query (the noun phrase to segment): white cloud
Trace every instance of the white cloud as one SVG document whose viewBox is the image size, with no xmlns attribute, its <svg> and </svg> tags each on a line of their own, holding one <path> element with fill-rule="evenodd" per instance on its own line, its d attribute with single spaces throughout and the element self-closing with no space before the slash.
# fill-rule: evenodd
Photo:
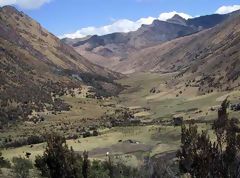
<svg viewBox="0 0 240 178">
<path fill-rule="evenodd" d="M 134 22 L 127 19 L 122 19 L 114 22 L 113 24 L 100 27 L 89 27 L 83 28 L 79 30 L 74 33 L 70 34 L 66 34 L 61 37 L 62 38 L 66 37 L 71 38 L 81 38 L 89 35 L 93 35 L 97 34 L 98 35 L 102 35 L 117 32 L 127 32 L 136 30 L 140 27 L 139 26 L 138 22 Z"/>
<path fill-rule="evenodd" d="M 231 13 L 232 12 L 240 9 L 240 5 L 233 5 L 231 6 L 221 6 L 220 9 L 219 7 L 215 13 L 220 14 L 224 14 Z"/>
<path fill-rule="evenodd" d="M 171 11 L 173 12 L 161 13 L 158 18 L 160 20 L 166 21 L 166 20 L 171 18 L 176 14 L 177 14 L 182 17 L 186 19 L 193 18 L 193 17 L 185 13 L 179 13 L 175 11 Z"/>
<path fill-rule="evenodd" d="M 0 0 L 0 6 L 11 5 L 15 4 L 16 2 L 16 0 Z"/>
<path fill-rule="evenodd" d="M 52 0 L 0 0 L 0 6 L 11 5 L 16 5 L 20 7 L 20 8 L 29 9 L 35 9 L 41 7 L 43 4 L 48 3 Z"/>
<path fill-rule="evenodd" d="M 166 13 L 164 13 L 160 14 L 159 17 L 152 17 L 142 18 L 136 21 L 132 21 L 127 19 L 121 19 L 114 22 L 112 24 L 100 27 L 91 27 L 83 28 L 73 33 L 69 34 L 65 34 L 59 37 L 62 38 L 67 38 L 65 37 L 72 38 L 82 38 L 89 35 L 103 35 L 112 33 L 117 32 L 126 32 L 135 31 L 143 25 L 143 24 L 148 25 L 152 24 L 152 22 L 156 19 L 165 21 L 170 18 L 171 18 L 176 14 L 180 15 L 181 16 L 186 19 L 191 18 L 193 17 L 189 15 L 184 13 L 181 13 L 174 11 Z"/>
</svg>

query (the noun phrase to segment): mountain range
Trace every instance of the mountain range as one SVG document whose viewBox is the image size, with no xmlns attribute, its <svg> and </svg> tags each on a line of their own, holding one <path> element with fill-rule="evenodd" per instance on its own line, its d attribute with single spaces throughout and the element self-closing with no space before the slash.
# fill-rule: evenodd
<svg viewBox="0 0 240 178">
<path fill-rule="evenodd" d="M 95 35 L 81 39 L 72 39 L 66 38 L 61 40 L 68 44 L 73 46 L 79 53 L 88 58 L 94 63 L 104 66 L 116 71 L 125 73 L 128 71 L 120 70 L 118 69 L 122 62 L 127 59 L 131 54 L 138 53 L 139 50 L 161 44 L 168 41 L 181 37 L 187 36 L 201 31 L 207 29 L 211 28 L 223 22 L 238 12 L 223 15 L 217 14 L 202 16 L 190 19 L 187 20 L 176 14 L 176 15 L 166 21 L 154 20 L 151 25 L 143 25 L 136 31 L 131 32 L 127 33 L 116 33 L 100 36 Z"/>
</svg>

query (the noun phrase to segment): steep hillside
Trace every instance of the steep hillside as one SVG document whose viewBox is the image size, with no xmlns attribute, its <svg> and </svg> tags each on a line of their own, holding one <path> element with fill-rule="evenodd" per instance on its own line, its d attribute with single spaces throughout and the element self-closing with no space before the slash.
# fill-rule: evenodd
<svg viewBox="0 0 240 178">
<path fill-rule="evenodd" d="M 138 50 L 148 47 L 163 43 L 170 40 L 192 34 L 208 28 L 211 28 L 227 19 L 231 14 L 222 15 L 214 14 L 212 15 L 208 15 L 186 20 L 178 15 L 176 15 L 172 18 L 167 20 L 166 22 L 164 21 L 155 20 L 151 25 L 144 25 L 136 31 L 127 33 L 115 33 L 102 36 L 97 36 L 87 37 L 87 39 L 63 39 L 64 42 L 73 46 L 78 52 L 82 54 L 86 57 L 91 57 L 92 61 L 93 62 L 106 67 L 113 69 L 117 68 L 118 64 L 128 58 L 129 54 L 138 52 Z M 108 61 L 107 63 L 103 61 Z"/>
<path fill-rule="evenodd" d="M 0 81 L 0 123 L 9 120 L 17 120 L 19 117 L 25 119 L 34 110 L 38 111 L 43 109 L 52 110 L 68 110 L 69 106 L 63 103 L 57 96 L 62 95 L 74 88 L 81 88 L 82 85 L 88 85 L 93 87 L 93 89 L 98 96 L 102 95 L 106 96 L 116 94 L 121 88 L 112 81 L 122 75 L 111 71 L 93 64 L 79 54 L 69 46 L 63 43 L 56 37 L 40 26 L 41 25 L 23 13 L 10 6 L 6 6 L 0 9 L 0 72 L 1 76 Z"/>
<path fill-rule="evenodd" d="M 179 38 L 166 43 L 149 48 L 144 49 L 137 53 L 130 55 L 130 57 L 118 66 L 117 70 L 128 72 L 145 71 L 160 72 L 164 73 L 169 72 L 179 72 L 177 76 L 171 81 L 174 85 L 178 82 L 186 85 L 190 85 L 198 87 L 200 92 L 206 92 L 217 89 L 220 90 L 225 90 L 232 89 L 239 86 L 240 68 L 239 70 L 240 60 L 240 15 L 232 16 L 232 17 L 222 24 L 215 27 L 190 36 Z"/>
</svg>

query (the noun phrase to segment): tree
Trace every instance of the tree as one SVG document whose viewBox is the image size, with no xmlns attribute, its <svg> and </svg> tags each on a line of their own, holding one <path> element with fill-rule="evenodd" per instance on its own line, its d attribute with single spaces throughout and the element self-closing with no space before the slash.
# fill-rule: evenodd
<svg viewBox="0 0 240 178">
<path fill-rule="evenodd" d="M 82 170 L 82 174 L 84 178 L 88 178 L 89 175 L 89 171 L 90 163 L 88 159 L 88 153 L 85 151 L 84 150 L 83 157 L 84 158 L 83 161 Z"/>
<path fill-rule="evenodd" d="M 44 158 L 43 157 L 38 155 L 38 156 L 35 157 L 35 167 L 40 171 L 41 175 L 41 176 L 46 177 L 51 177 L 50 174 L 50 172 Z"/>
<path fill-rule="evenodd" d="M 28 178 L 29 176 L 29 170 L 33 168 L 32 162 L 26 159 L 19 157 L 14 157 L 12 161 L 14 165 L 13 164 L 13 168 L 12 168 L 16 178 Z"/>
<path fill-rule="evenodd" d="M 43 155 L 44 156 L 38 156 L 35 162 L 35 166 L 40 170 L 43 176 L 45 176 L 53 178 L 82 178 L 82 170 L 81 170 L 83 162 L 82 158 L 80 155 L 76 154 L 72 148 L 69 149 L 66 143 L 66 139 L 63 137 L 57 134 L 54 133 L 47 136 L 47 147 Z"/>
<path fill-rule="evenodd" d="M 239 169 L 240 161 L 237 155 L 240 153 L 240 137 L 239 133 L 240 129 L 238 128 L 236 119 L 228 119 L 228 115 L 227 110 L 229 101 L 228 103 L 227 99 L 223 101 L 223 102 L 218 112 L 218 118 L 214 121 L 213 128 L 215 132 L 216 138 L 216 142 L 211 142 L 209 137 L 206 132 L 198 133 L 196 125 L 190 124 L 188 128 L 184 125 L 182 126 L 181 145 L 181 149 L 178 151 L 177 156 L 179 159 L 179 169 L 182 174 L 189 173 L 193 177 L 205 178 L 206 177 L 231 178 L 235 178 L 239 177 Z"/>
</svg>

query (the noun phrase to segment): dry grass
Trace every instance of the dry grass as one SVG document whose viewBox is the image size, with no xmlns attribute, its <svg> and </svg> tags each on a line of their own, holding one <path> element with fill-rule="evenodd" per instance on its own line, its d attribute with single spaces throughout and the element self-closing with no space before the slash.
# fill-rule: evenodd
<svg viewBox="0 0 240 178">
<path fill-rule="evenodd" d="M 117 108 L 124 106 L 128 106 L 131 111 L 136 112 L 134 116 L 152 119 L 157 118 L 162 120 L 169 119 L 174 115 L 178 114 L 184 116 L 184 119 L 195 118 L 202 118 L 203 121 L 215 119 L 218 114 L 214 111 L 209 111 L 209 107 L 220 104 L 219 98 L 226 95 L 227 93 L 213 93 L 208 95 L 200 96 L 194 95 L 194 89 L 189 89 L 193 92 L 189 96 L 185 93 L 178 97 L 174 96 L 167 98 L 162 98 L 164 94 L 169 95 L 164 85 L 165 81 L 170 77 L 169 75 L 159 76 L 158 74 L 144 73 L 139 74 L 135 74 L 129 78 L 120 80 L 119 82 L 130 87 L 121 94 L 119 98 L 113 98 L 106 100 L 87 99 L 83 97 L 75 97 L 67 96 L 63 99 L 74 107 L 70 111 L 55 115 L 51 114 L 47 115 L 46 121 L 35 126 L 26 124 L 18 127 L 17 133 L 13 130 L 0 136 L 11 134 L 15 135 L 24 133 L 28 134 L 34 131 L 39 131 L 44 127 L 50 132 L 50 125 L 65 122 L 73 121 L 81 125 L 82 119 L 87 117 L 92 118 L 98 118 L 105 113 L 113 112 Z M 140 164 L 143 155 L 148 154 L 154 155 L 165 152 L 178 150 L 180 142 L 180 127 L 156 125 L 150 126 L 117 127 L 110 129 L 105 129 L 101 130 L 101 135 L 96 137 L 82 138 L 75 140 L 67 140 L 68 145 L 73 147 L 74 150 L 80 153 L 85 150 L 89 151 L 91 159 L 105 159 L 105 155 L 107 151 L 115 155 L 120 155 L 127 162 L 135 165 Z M 24 156 L 26 151 L 32 152 L 31 160 L 34 156 L 42 153 L 46 144 L 39 144 L 31 148 L 27 146 L 14 149 L 3 150 L 3 153 L 6 158 L 10 159 L 14 156 L 20 155 Z M 212 138 L 213 134 L 211 129 L 211 125 L 203 123 L 199 124 L 199 131 L 207 129 Z M 159 95 L 150 93 L 149 90 L 157 86 L 159 90 L 163 90 L 163 94 Z M 229 93 L 231 100 L 235 101 L 240 97 L 240 92 Z M 139 142 L 138 144 L 124 143 L 119 142 L 119 140 L 125 141 L 130 139 Z M 236 112 L 230 112 L 230 116 L 235 116 Z M 144 108 L 149 108 L 150 110 L 145 111 Z M 126 155 L 132 156 L 125 158 Z M 199 109 L 203 111 L 198 113 Z"/>
</svg>

